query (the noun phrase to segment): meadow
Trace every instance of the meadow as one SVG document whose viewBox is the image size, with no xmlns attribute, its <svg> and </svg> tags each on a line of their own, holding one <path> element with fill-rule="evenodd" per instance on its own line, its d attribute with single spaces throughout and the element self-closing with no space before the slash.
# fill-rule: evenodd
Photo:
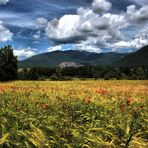
<svg viewBox="0 0 148 148">
<path fill-rule="evenodd" d="M 82 81 L 76 80 L 74 81 L 17 81 L 5 83 L 0 83 L 0 147 L 3 148 L 11 147 L 26 148 L 118 148 L 127 147 L 134 148 L 148 148 L 148 81 L 114 81 L 94 80 Z"/>
</svg>

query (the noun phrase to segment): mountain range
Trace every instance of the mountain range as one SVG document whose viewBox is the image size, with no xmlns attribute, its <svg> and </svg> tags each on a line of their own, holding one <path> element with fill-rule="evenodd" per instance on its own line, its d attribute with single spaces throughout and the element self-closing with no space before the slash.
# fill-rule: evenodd
<svg viewBox="0 0 148 148">
<path fill-rule="evenodd" d="M 57 66 L 64 65 L 65 62 L 68 66 L 68 62 L 69 63 L 76 66 L 88 65 L 92 65 L 97 66 L 97 65 L 102 66 L 106 66 L 125 67 L 132 67 L 141 66 L 148 67 L 148 45 L 147 45 L 135 52 L 131 53 L 117 53 L 113 52 L 107 53 L 96 53 L 84 51 L 75 50 L 61 51 L 57 51 L 49 52 L 37 55 L 34 56 L 19 62 L 19 67 L 22 68 L 41 67 L 53 67 Z"/>
<path fill-rule="evenodd" d="M 126 67 L 136 67 L 141 66 L 148 67 L 148 45 L 146 46 L 145 46 L 139 50 L 133 53 L 131 53 L 125 56 L 125 57 L 118 61 L 114 64 L 115 66 Z"/>
</svg>

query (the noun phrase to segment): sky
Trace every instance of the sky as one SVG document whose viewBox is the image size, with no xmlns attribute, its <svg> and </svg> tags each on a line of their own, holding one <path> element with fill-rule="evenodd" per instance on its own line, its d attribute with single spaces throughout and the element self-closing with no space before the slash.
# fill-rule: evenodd
<svg viewBox="0 0 148 148">
<path fill-rule="evenodd" d="M 7 45 L 12 45 L 14 50 L 14 54 L 18 57 L 19 60 L 25 59 L 37 54 L 59 50 L 86 50 L 86 51 L 99 53 L 104 52 L 133 52 L 146 45 L 148 45 L 148 0 L 72 0 L 5 0 L 0 0 L 0 47 Z"/>
</svg>

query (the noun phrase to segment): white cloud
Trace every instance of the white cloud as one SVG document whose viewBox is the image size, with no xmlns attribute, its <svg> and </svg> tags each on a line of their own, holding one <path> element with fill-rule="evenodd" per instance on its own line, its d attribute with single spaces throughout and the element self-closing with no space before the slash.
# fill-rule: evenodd
<svg viewBox="0 0 148 148">
<path fill-rule="evenodd" d="M 134 48 L 138 49 L 146 45 L 148 45 L 148 26 L 145 26 L 147 27 L 139 31 L 137 35 L 132 39 L 128 41 L 120 41 L 114 44 L 113 44 L 112 48 L 113 46 L 113 51 L 118 51 L 119 49 L 126 48 Z"/>
<path fill-rule="evenodd" d="M 38 28 L 36 22 L 30 17 L 32 16 L 28 16 L 28 14 L 21 13 L 17 12 L 2 10 L 0 12 L 0 20 L 3 20 L 5 23 L 6 24 L 10 26 L 18 27 L 23 28 L 37 29 Z"/>
<path fill-rule="evenodd" d="M 135 5 L 131 5 L 127 7 L 127 17 L 132 21 L 136 21 L 134 22 L 140 23 L 144 21 L 147 21 L 148 19 L 148 6 L 144 6 L 138 10 Z"/>
<path fill-rule="evenodd" d="M 95 46 L 87 45 L 82 44 L 78 44 L 77 46 L 76 44 L 76 47 L 78 50 L 82 50 L 90 52 L 101 53 L 103 51 L 101 49 Z"/>
<path fill-rule="evenodd" d="M 18 57 L 19 60 L 22 60 L 30 57 L 35 55 L 36 54 L 36 50 L 38 50 L 30 47 L 26 47 L 28 48 L 22 48 L 15 50 L 14 51 L 14 55 Z"/>
<path fill-rule="evenodd" d="M 147 45 L 148 45 L 148 24 L 147 26 L 148 20 L 148 6 L 143 6 L 142 8 L 138 9 L 137 9 L 135 5 L 131 5 L 127 7 L 127 14 L 126 12 L 125 17 L 127 17 L 128 21 L 134 30 L 135 31 L 136 31 L 134 36 L 128 40 L 124 39 L 111 45 L 113 51 L 118 51 L 122 49 L 129 49 L 129 50 L 134 48 L 135 49 L 139 49 L 144 46 Z"/>
<path fill-rule="evenodd" d="M 45 27 L 46 27 L 48 23 L 48 20 L 45 18 L 41 17 L 36 19 L 37 27 L 42 27 L 40 28 Z"/>
<path fill-rule="evenodd" d="M 107 0 L 94 0 L 92 4 L 93 10 L 94 12 L 99 13 L 106 12 L 110 10 L 112 6 L 112 4 Z"/>
<path fill-rule="evenodd" d="M 41 33 L 41 31 L 37 31 L 37 33 L 33 35 L 33 38 L 36 40 L 40 39 Z"/>
<path fill-rule="evenodd" d="M 49 22 L 47 27 L 46 30 L 46 34 L 48 38 L 55 41 L 56 42 L 70 42 L 71 40 L 76 41 L 74 40 L 78 40 L 81 35 L 79 31 L 78 32 L 80 17 L 77 15 L 64 15 L 64 16 L 59 19 L 60 20 L 55 19 Z"/>
<path fill-rule="evenodd" d="M 4 4 L 4 5 L 8 2 L 10 1 L 8 0 L 0 0 L 0 5 Z"/>
<path fill-rule="evenodd" d="M 13 34 L 14 33 L 10 32 L 10 30 L 9 30 L 4 26 L 2 21 L 0 21 L 0 42 L 2 42 L 11 41 L 12 39 Z"/>
<path fill-rule="evenodd" d="M 75 46 L 73 46 L 67 47 L 63 45 L 53 46 L 49 47 L 46 51 L 48 52 L 59 51 L 57 50 L 62 51 L 60 50 L 64 51 L 67 50 L 65 51 L 70 50 L 74 50 L 75 49 L 85 51 L 99 53 L 103 51 L 99 48 L 98 47 L 85 44 L 75 44 Z"/>
<path fill-rule="evenodd" d="M 79 8 L 78 10 L 78 14 L 76 15 L 65 15 L 58 20 L 56 19 L 53 20 L 48 23 L 48 27 L 46 29 L 46 36 L 56 44 L 65 43 L 70 43 L 68 42 L 75 43 L 79 43 L 91 39 L 100 41 L 109 39 L 116 40 L 117 40 L 124 37 L 123 36 L 119 30 L 127 26 L 128 24 L 124 16 L 125 15 L 120 15 L 108 13 L 104 14 L 101 16 L 97 14 L 96 14 L 90 9 Z"/>
<path fill-rule="evenodd" d="M 48 48 L 47 51 L 47 52 L 51 52 L 59 50 L 62 50 L 62 45 L 57 45 L 59 46 L 53 46 Z"/>
<path fill-rule="evenodd" d="M 133 1 L 135 4 L 135 2 L 141 5 L 148 5 L 148 1 L 146 0 L 130 0 Z"/>
<path fill-rule="evenodd" d="M 38 40 L 40 38 L 40 34 L 34 34 L 33 37 L 34 39 Z"/>
<path fill-rule="evenodd" d="M 144 45 L 148 44 L 146 36 L 141 37 L 140 30 L 144 29 L 148 19 L 148 6 L 144 6 L 139 9 L 134 5 L 127 7 L 127 11 L 118 12 L 118 14 L 114 13 L 108 12 L 111 8 L 111 3 L 106 0 L 93 0 L 92 7 L 88 8 L 84 8 L 82 7 L 77 10 L 77 14 L 73 15 L 65 15 L 58 19 L 54 19 L 48 22 L 48 25 L 45 30 L 46 31 L 46 35 L 49 40 L 56 45 L 72 43 L 77 47 L 79 47 L 88 51 L 95 51 L 100 52 L 102 48 L 109 48 L 115 50 L 121 48 L 138 48 Z M 129 35 L 124 31 L 129 29 Z M 133 36 L 139 32 L 139 36 Z M 96 13 L 96 11 L 100 12 L 102 13 Z"/>
<path fill-rule="evenodd" d="M 122 35 L 121 29 L 126 28 L 128 25 L 128 23 L 126 19 L 123 14 L 118 14 L 120 15 L 108 13 L 106 14 L 104 14 L 103 17 L 105 19 L 107 19 L 108 25 L 109 26 L 108 30 L 107 30 L 109 34 L 112 38 L 112 42 L 113 41 L 119 40 L 124 38 L 123 33 Z"/>
</svg>

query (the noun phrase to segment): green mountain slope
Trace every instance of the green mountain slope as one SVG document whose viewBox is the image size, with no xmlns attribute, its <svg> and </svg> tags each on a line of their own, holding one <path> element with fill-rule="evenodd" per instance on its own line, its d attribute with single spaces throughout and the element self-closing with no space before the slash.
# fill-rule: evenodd
<svg viewBox="0 0 148 148">
<path fill-rule="evenodd" d="M 117 61 L 121 59 L 128 54 L 122 53 L 99 53 L 101 54 L 89 52 L 83 51 L 73 50 L 69 50 L 67 51 L 57 51 L 46 53 L 40 54 L 19 62 L 19 67 L 23 68 L 38 67 L 51 67 L 58 66 L 63 62 L 74 62 L 79 65 L 105 65 L 110 66 Z"/>
<path fill-rule="evenodd" d="M 123 58 L 120 60 L 116 62 L 115 63 L 114 65 L 118 67 L 134 67 L 141 66 L 148 67 L 148 45 L 146 46 L 145 46 L 139 50 L 133 53 L 131 53 L 127 55 Z"/>
</svg>

